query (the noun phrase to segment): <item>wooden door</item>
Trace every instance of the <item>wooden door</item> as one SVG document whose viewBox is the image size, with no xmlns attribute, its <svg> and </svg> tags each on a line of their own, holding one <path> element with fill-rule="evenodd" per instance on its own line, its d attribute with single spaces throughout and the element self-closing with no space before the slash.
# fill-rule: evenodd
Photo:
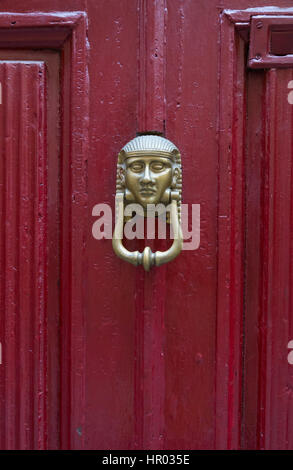
<svg viewBox="0 0 293 470">
<path fill-rule="evenodd" d="M 276 9 L 268 1 L 216 0 L 70 0 L 65 3 L 58 0 L 19 2 L 2 1 L 0 15 L 0 127 L 1 286 L 0 443 L 2 449 L 292 449 L 292 318 L 292 94 L 291 32 L 293 28 L 293 11 L 288 0 L 280 0 Z M 144 132 L 160 133 L 180 148 L 183 170 L 183 203 L 200 205 L 200 245 L 197 250 L 183 251 L 176 260 L 147 272 L 117 259 L 110 239 L 97 240 L 92 236 L 94 206 L 103 203 L 114 209 L 117 154 L 126 142 Z M 144 247 L 144 241 L 134 241 L 133 246 Z"/>
</svg>

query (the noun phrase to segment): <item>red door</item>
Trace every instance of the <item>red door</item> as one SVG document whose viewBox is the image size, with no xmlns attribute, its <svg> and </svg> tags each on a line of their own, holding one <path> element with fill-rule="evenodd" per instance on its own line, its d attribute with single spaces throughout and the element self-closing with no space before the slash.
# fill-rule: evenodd
<svg viewBox="0 0 293 470">
<path fill-rule="evenodd" d="M 0 15 L 0 191 L 1 229 L 0 404 L 1 408 L 0 445 L 2 449 L 287 449 L 293 448 L 293 390 L 292 253 L 292 168 L 293 11 L 288 0 L 280 0 L 276 9 L 268 1 L 216 0 L 95 0 L 39 1 L 15 2 L 2 1 Z M 114 213 L 117 156 L 122 147 L 139 133 L 156 133 L 172 141 L 181 151 L 183 174 L 183 204 L 200 204 L 200 247 L 195 250 L 183 251 L 174 261 L 146 272 L 116 257 L 110 239 L 94 239 L 91 228 L 98 217 L 92 213 L 97 204 L 108 204 Z M 142 250 L 145 240 L 133 241 L 132 248 Z M 154 240 L 152 247 L 158 250 L 159 240 Z"/>
</svg>

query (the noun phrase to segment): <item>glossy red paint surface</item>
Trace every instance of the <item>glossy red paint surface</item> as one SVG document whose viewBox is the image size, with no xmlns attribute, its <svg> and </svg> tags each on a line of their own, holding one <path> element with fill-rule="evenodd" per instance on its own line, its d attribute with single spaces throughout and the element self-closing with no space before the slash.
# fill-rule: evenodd
<svg viewBox="0 0 293 470">
<path fill-rule="evenodd" d="M 0 110 L 1 166 L 1 288 L 0 338 L 3 354 L 0 370 L 1 448 L 144 449 L 187 449 L 292 448 L 292 366 L 287 362 L 288 343 L 292 338 L 292 159 L 291 130 L 292 108 L 288 101 L 288 82 L 293 79 L 292 70 L 247 70 L 250 12 L 226 13 L 222 10 L 242 10 L 259 6 L 256 1 L 128 0 L 48 1 L 45 6 L 38 0 L 14 3 L 12 16 L 10 2 L 1 2 L 0 23 L 0 72 L 3 99 Z M 95 240 L 92 236 L 92 208 L 99 203 L 114 205 L 117 154 L 123 145 L 141 131 L 161 132 L 181 149 L 183 168 L 183 202 L 201 204 L 201 242 L 198 251 L 183 251 L 175 261 L 146 273 L 116 258 L 109 240 Z M 289 8 L 289 1 L 279 0 L 278 7 Z M 155 241 L 153 248 L 165 245 Z"/>
</svg>

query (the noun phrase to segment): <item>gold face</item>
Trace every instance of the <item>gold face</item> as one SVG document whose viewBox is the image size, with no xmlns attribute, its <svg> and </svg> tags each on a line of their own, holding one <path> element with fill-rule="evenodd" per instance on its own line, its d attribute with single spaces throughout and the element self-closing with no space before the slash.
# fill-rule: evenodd
<svg viewBox="0 0 293 470">
<path fill-rule="evenodd" d="M 127 143 L 121 150 L 118 155 L 116 185 L 116 195 L 123 193 L 125 204 L 138 203 L 143 207 L 145 216 L 148 216 L 147 205 L 150 204 L 154 205 L 161 204 L 168 206 L 175 198 L 178 203 L 178 213 L 180 222 L 181 206 L 182 178 L 181 159 L 180 153 L 176 146 L 170 141 L 162 137 L 150 134 L 147 134 L 136 137 Z"/>
<path fill-rule="evenodd" d="M 162 200 L 166 190 L 171 187 L 173 179 L 173 168 L 171 159 L 166 157 L 146 155 L 144 156 L 136 156 L 127 158 L 125 162 L 125 187 L 129 190 L 133 197 L 133 199 L 143 207 L 146 208 L 148 204 L 157 204 Z"/>
</svg>

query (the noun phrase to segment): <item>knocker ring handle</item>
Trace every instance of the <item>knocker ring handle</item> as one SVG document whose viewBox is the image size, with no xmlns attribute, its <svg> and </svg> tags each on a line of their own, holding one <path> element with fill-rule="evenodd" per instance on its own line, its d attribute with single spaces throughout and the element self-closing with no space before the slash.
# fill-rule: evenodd
<svg viewBox="0 0 293 470">
<path fill-rule="evenodd" d="M 172 260 L 182 251 L 183 240 L 180 222 L 182 183 L 181 157 L 178 149 L 171 141 L 156 135 L 143 135 L 133 139 L 125 145 L 118 155 L 115 204 L 116 220 L 112 243 L 115 254 L 120 258 L 136 266 L 141 264 L 148 272 L 152 266 L 159 266 Z M 147 246 L 142 253 L 138 251 L 131 252 L 123 246 L 124 218 L 124 206 L 133 202 L 140 204 L 146 217 L 148 205 L 164 204 L 166 206 L 170 203 L 170 216 L 174 239 L 170 248 L 164 252 L 158 251 L 154 252 Z"/>
<path fill-rule="evenodd" d="M 115 199 L 116 213 L 116 223 L 112 243 L 115 254 L 120 258 L 136 266 L 141 264 L 147 272 L 153 266 L 159 266 L 172 260 L 181 252 L 182 248 L 183 240 L 181 228 L 179 221 L 178 209 L 176 200 L 171 201 L 171 205 L 170 216 L 173 229 L 174 237 L 173 243 L 169 249 L 163 252 L 157 250 L 154 254 L 150 248 L 151 247 L 146 247 L 142 253 L 138 251 L 131 252 L 123 246 L 124 211 L 124 194 L 117 194 Z"/>
</svg>

